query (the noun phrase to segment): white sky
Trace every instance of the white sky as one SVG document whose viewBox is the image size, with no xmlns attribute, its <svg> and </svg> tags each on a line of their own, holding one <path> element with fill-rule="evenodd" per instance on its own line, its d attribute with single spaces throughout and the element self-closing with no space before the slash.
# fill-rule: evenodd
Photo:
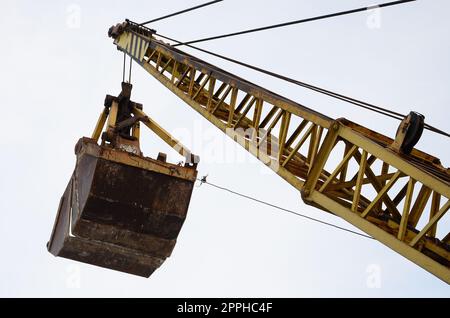
<svg viewBox="0 0 450 318">
<path fill-rule="evenodd" d="M 204 186 L 195 189 L 187 219 L 172 257 L 148 280 L 51 256 L 46 250 L 58 203 L 74 167 L 75 159 L 73 148 L 79 137 L 90 135 L 102 106 L 105 94 L 117 94 L 120 88 L 122 57 L 106 34 L 110 26 L 127 18 L 140 22 L 201 3 L 201 1 L 23 1 L 1 0 L 0 5 L 0 24 L 2 32 L 0 68 L 1 73 L 3 128 L 5 135 L 1 138 L 0 177 L 0 296 L 71 297 L 95 296 L 146 297 L 313 297 L 450 296 L 450 289 L 446 284 L 381 244 L 283 213 Z M 420 0 L 415 3 L 382 10 L 380 28 L 369 28 L 367 24 L 368 13 L 364 13 L 212 42 L 199 45 L 234 58 L 405 113 L 414 110 L 424 113 L 429 123 L 448 130 L 450 95 L 450 41 L 449 0 Z M 349 224 L 302 203 L 299 193 L 235 145 L 204 119 L 142 70 L 135 67 L 133 72 L 134 100 L 143 103 L 146 111 L 168 130 L 177 134 L 188 131 L 181 138 L 201 158 L 200 175 L 208 174 L 211 181 L 314 217 L 352 228 Z M 152 26 L 162 33 L 181 40 L 186 40 L 328 13 L 373 4 L 373 1 L 349 0 L 276 0 L 227 0 L 220 4 L 158 23 Z M 265 87 L 333 117 L 345 117 L 393 137 L 399 123 L 311 93 L 300 88 L 195 52 L 190 52 Z M 417 147 L 441 158 L 447 167 L 450 152 L 448 139 L 426 132 Z M 160 151 L 169 151 L 171 161 L 179 159 L 149 133 L 144 136 L 142 148 L 147 155 L 154 156 Z M 367 281 L 373 265 L 381 271 L 379 288 L 373 288 Z M 233 154 L 222 161 L 220 153 L 225 149 Z"/>
</svg>

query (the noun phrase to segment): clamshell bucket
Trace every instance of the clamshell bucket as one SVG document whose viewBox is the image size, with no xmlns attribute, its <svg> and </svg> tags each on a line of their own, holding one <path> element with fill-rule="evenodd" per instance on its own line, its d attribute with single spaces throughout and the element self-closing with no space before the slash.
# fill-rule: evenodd
<svg viewBox="0 0 450 318">
<path fill-rule="evenodd" d="M 143 156 L 135 139 L 129 138 L 132 142 L 123 141 L 123 137 L 114 134 L 114 130 L 110 130 L 109 135 L 105 132 L 102 144 L 98 145 L 95 138 L 81 138 L 74 149 L 77 157 L 76 167 L 68 186 L 61 200 L 52 235 L 48 244 L 48 250 L 54 255 L 136 275 L 149 277 L 171 254 L 185 219 L 197 174 L 196 164 L 177 165 L 166 162 L 165 155 L 160 154 L 156 160 Z M 141 116 L 140 121 L 151 126 L 155 126 L 147 116 Z M 137 122 L 127 118 L 135 127 Z M 116 107 L 120 104 L 117 100 Z"/>
<path fill-rule="evenodd" d="M 108 244 L 107 242 L 76 236 L 72 231 L 72 222 L 73 218 L 72 211 L 72 207 L 76 196 L 73 189 L 73 177 L 69 183 L 63 196 L 61 199 L 51 238 L 47 245 L 48 249 L 53 255 L 111 269 L 145 277 L 148 277 L 163 263 L 164 259 L 151 256 L 133 249 L 126 248 L 115 244 Z"/>
</svg>

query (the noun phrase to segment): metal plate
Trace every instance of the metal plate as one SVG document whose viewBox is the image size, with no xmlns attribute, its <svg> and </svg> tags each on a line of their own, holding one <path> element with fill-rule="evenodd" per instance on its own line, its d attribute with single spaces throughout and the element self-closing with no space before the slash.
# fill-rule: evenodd
<svg viewBox="0 0 450 318">
<path fill-rule="evenodd" d="M 186 217 L 187 212 L 194 184 L 192 177 L 186 178 L 186 169 L 196 173 L 195 169 L 159 162 L 164 165 L 164 169 L 169 168 L 170 176 L 157 165 L 145 167 L 138 167 L 127 164 L 123 159 L 134 160 L 145 160 L 155 164 L 156 160 L 128 154 L 123 158 L 116 157 L 112 160 L 113 155 L 119 153 L 123 154 L 123 151 L 105 148 L 82 140 L 77 156 L 77 165 L 75 171 L 75 191 L 79 208 L 74 218 L 77 222 L 81 219 L 105 225 L 109 225 L 137 233 L 151 235 L 164 240 L 173 240 L 177 238 Z M 78 229 L 76 225 L 73 232 L 78 234 Z"/>
<path fill-rule="evenodd" d="M 51 238 L 47 246 L 49 252 L 56 256 L 62 257 L 94 265 L 144 277 L 148 277 L 163 263 L 163 259 L 150 256 L 132 249 L 122 247 L 117 245 L 99 241 L 75 236 L 70 232 L 71 222 L 71 211 L 73 192 L 73 183 L 71 179 L 61 200 L 57 216 Z"/>
<path fill-rule="evenodd" d="M 184 167 L 125 153 L 119 150 L 99 146 L 89 138 L 82 138 L 76 146 L 77 162 L 75 170 L 61 201 L 48 249 L 53 255 L 71 259 L 140 276 L 149 277 L 171 254 L 185 219 L 197 172 L 194 167 Z"/>
</svg>

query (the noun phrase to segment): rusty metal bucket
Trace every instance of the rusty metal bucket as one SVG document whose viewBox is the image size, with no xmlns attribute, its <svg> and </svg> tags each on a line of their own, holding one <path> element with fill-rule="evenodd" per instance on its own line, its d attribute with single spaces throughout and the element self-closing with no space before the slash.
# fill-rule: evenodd
<svg viewBox="0 0 450 318">
<path fill-rule="evenodd" d="M 181 166 L 133 154 L 107 146 L 100 146 L 91 138 L 83 138 L 76 144 L 77 165 L 61 201 L 54 227 L 47 249 L 54 255 L 71 259 L 140 276 L 149 277 L 171 254 L 186 216 L 197 172 L 195 166 Z"/>
</svg>

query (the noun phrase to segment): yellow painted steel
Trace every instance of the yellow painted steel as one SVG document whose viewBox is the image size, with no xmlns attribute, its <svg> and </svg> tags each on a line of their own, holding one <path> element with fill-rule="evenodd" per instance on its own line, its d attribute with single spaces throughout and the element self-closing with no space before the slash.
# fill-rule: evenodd
<svg viewBox="0 0 450 318">
<path fill-rule="evenodd" d="M 112 104 L 109 115 L 108 120 L 108 129 L 114 129 L 116 124 L 117 119 L 118 111 L 119 106 L 117 101 L 113 101 Z"/>
<path fill-rule="evenodd" d="M 394 140 L 344 119 L 335 120 L 200 60 L 150 36 L 146 37 L 139 27 L 134 26 L 115 40 L 119 48 L 130 55 L 134 55 L 130 38 L 138 34 L 148 45 L 140 60 L 143 68 L 177 96 L 301 192 L 303 200 L 308 204 L 337 215 L 444 281 L 450 283 L 448 229 L 442 220 L 448 215 L 450 192 L 450 176 L 448 170 L 441 165 L 439 159 L 415 149 L 410 156 L 400 155 L 392 150 L 391 146 Z M 152 121 L 146 121 L 147 125 L 170 144 L 175 143 Z M 414 185 L 424 189 L 413 197 Z M 413 221 L 408 218 L 412 211 L 415 216 Z M 357 171 L 356 175 L 351 175 L 349 171 Z M 331 173 L 325 168 L 332 166 Z M 136 115 L 145 115 L 137 110 Z M 253 129 L 250 134 L 244 132 Z"/>
<path fill-rule="evenodd" d="M 128 54 L 134 58 L 138 61 L 142 61 L 146 52 L 148 48 L 149 42 L 144 39 L 140 36 L 136 34 L 130 33 L 126 33 L 122 35 L 117 43 L 118 47 L 128 52 Z"/>
<path fill-rule="evenodd" d="M 94 131 L 91 138 L 97 142 L 99 139 L 101 135 L 102 131 L 107 119 L 108 115 L 108 110 L 105 108 L 103 112 L 100 115 L 98 120 Z"/>
<path fill-rule="evenodd" d="M 141 110 L 137 108 L 134 108 L 133 111 L 134 114 L 139 117 L 143 117 L 143 123 L 165 142 L 180 154 L 185 157 L 188 162 L 192 162 L 193 159 L 191 158 L 192 154 L 188 148 L 186 147 L 179 141 L 172 136 L 158 124 Z"/>
<path fill-rule="evenodd" d="M 191 164 L 196 164 L 200 161 L 198 156 L 193 155 L 191 151 L 158 124 L 140 109 L 143 105 L 139 108 L 135 106 L 132 110 L 133 115 L 139 119 L 132 127 L 132 136 L 136 139 L 136 143 L 139 148 L 140 136 L 140 121 L 141 121 L 160 138 L 186 159 L 186 163 Z M 112 103 L 110 110 L 105 107 L 104 111 L 101 113 L 91 137 L 96 142 L 98 142 L 106 122 L 108 122 L 106 129 L 106 131 L 113 131 L 117 124 L 117 119 L 119 104 L 115 99 Z M 105 157 L 109 160 L 128 164 L 128 165 L 146 168 L 142 162 L 148 162 L 144 160 L 138 160 L 139 157 L 135 156 L 131 158 L 125 153 L 114 151 L 112 152 L 105 152 Z M 159 172 L 171 175 L 173 171 L 168 172 L 164 167 L 160 168 L 152 166 L 152 169 Z M 160 161 L 154 161 L 159 165 Z M 165 166 L 166 164 L 161 165 Z"/>
<path fill-rule="evenodd" d="M 132 136 L 138 140 L 140 140 L 140 124 L 138 121 L 137 123 L 133 125 L 132 132 Z"/>
</svg>

